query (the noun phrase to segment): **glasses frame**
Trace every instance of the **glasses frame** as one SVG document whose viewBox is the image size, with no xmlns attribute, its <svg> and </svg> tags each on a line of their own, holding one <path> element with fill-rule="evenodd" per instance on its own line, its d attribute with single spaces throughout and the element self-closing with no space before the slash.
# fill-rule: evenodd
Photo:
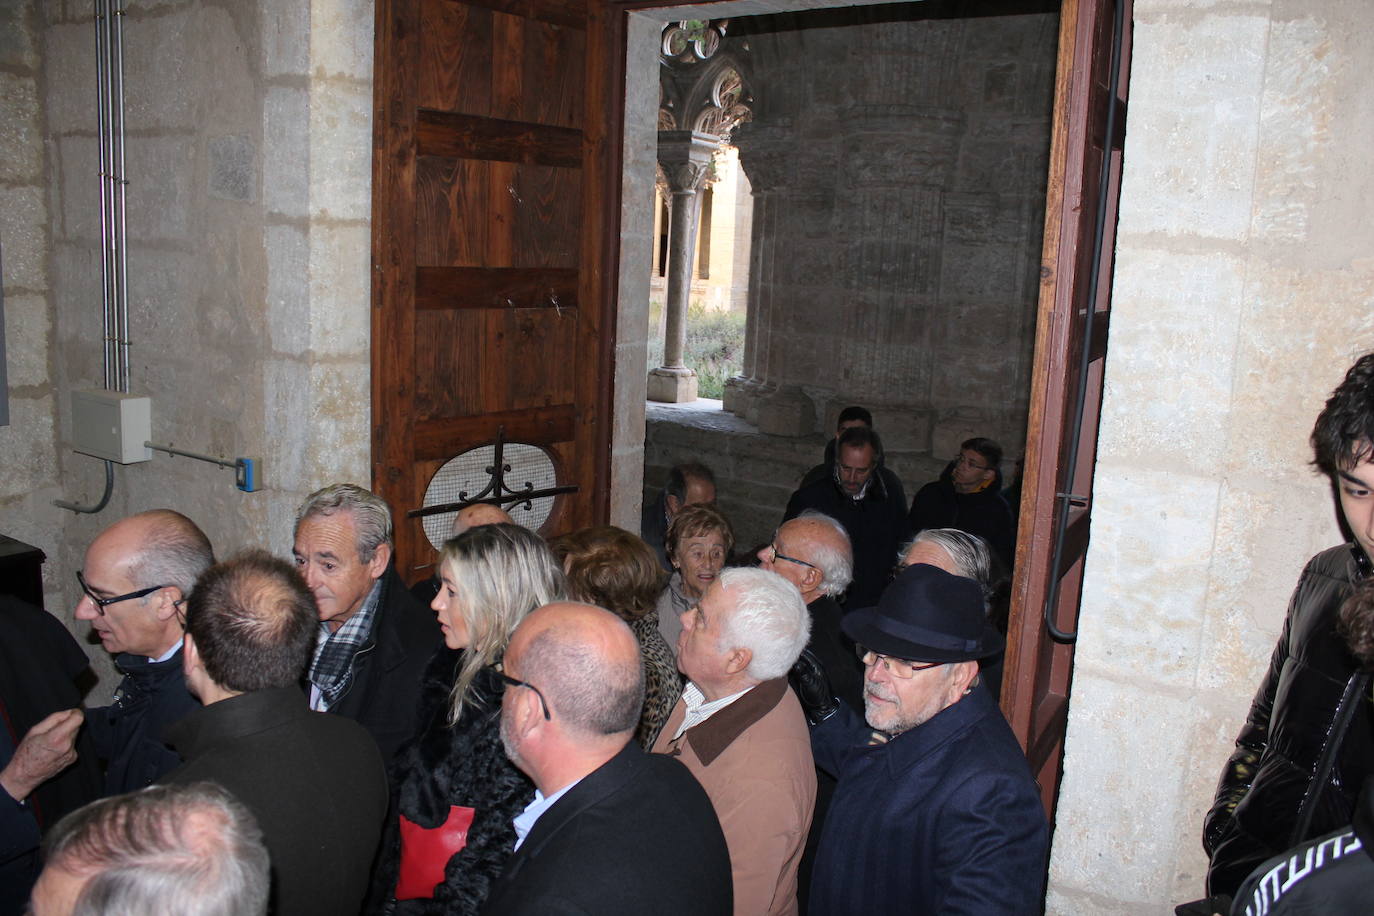
<svg viewBox="0 0 1374 916">
<path fill-rule="evenodd" d="M 992 470 L 991 466 L 976 464 L 961 453 L 953 459 L 955 467 L 965 465 L 976 470 L 985 471 Z"/>
<path fill-rule="evenodd" d="M 503 668 L 497 666 L 494 670 L 497 675 L 507 686 L 527 688 L 534 692 L 539 699 L 545 720 L 551 720 L 550 709 L 541 691 L 533 685 L 525 681 L 510 676 L 504 672 Z"/>
<path fill-rule="evenodd" d="M 85 581 L 82 570 L 77 570 L 75 574 L 84 595 L 95 605 L 100 616 L 105 616 L 105 608 L 110 605 L 132 599 L 145 597 L 161 589 L 171 587 L 164 584 L 138 590 L 125 594 L 108 598 L 101 598 L 94 593 Z"/>
<path fill-rule="evenodd" d="M 819 571 L 819 567 L 813 564 L 797 558 L 782 554 L 777 548 L 776 543 L 774 542 L 768 546 L 771 553 L 770 562 L 775 562 L 781 560 L 793 563 L 808 568 Z"/>
<path fill-rule="evenodd" d="M 946 663 L 939 662 L 931 663 L 919 663 L 909 660 L 878 653 L 861 644 L 855 643 L 856 654 L 865 667 L 870 667 L 881 662 L 885 671 L 895 677 L 905 680 L 912 679 L 917 672 L 939 667 Z M 871 662 L 869 656 L 873 657 Z"/>
</svg>

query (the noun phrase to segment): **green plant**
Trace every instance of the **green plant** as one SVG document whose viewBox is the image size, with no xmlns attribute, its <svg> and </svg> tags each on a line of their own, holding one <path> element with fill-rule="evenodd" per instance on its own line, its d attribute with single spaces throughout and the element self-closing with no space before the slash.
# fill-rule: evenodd
<svg viewBox="0 0 1374 916">
<path fill-rule="evenodd" d="M 691 304 L 688 309 L 686 338 L 683 363 L 697 372 L 699 397 L 718 399 L 722 397 L 725 380 L 740 373 L 745 339 L 745 314 L 726 311 L 707 309 L 699 304 Z M 648 362 L 650 368 L 661 365 L 663 356 L 662 305 L 656 302 L 650 302 Z"/>
</svg>

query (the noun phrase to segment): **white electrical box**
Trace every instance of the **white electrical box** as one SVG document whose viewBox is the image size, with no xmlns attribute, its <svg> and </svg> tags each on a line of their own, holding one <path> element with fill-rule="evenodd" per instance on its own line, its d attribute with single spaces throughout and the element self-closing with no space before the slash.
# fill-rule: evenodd
<svg viewBox="0 0 1374 916">
<path fill-rule="evenodd" d="M 114 391 L 91 390 L 72 392 L 72 447 L 75 451 L 98 458 L 127 464 L 151 460 L 154 454 L 144 444 L 151 440 L 151 399 Z"/>
</svg>

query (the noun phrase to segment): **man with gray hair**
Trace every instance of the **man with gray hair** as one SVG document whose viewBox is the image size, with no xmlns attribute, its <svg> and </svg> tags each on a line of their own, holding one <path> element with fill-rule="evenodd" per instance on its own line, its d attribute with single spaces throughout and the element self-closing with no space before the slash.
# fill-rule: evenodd
<svg viewBox="0 0 1374 916">
<path fill-rule="evenodd" d="M 297 512 L 293 550 L 294 562 L 314 595 L 320 620 L 319 635 L 308 674 L 311 709 L 333 712 L 358 721 L 373 735 L 388 765 L 402 742 L 412 736 L 423 670 L 441 642 L 435 615 L 416 601 L 392 567 L 392 510 L 382 498 L 354 484 L 333 484 L 310 495 Z"/>
<path fill-rule="evenodd" d="M 760 569 L 726 568 L 683 619 L 684 629 L 678 643 L 678 665 L 689 681 L 652 750 L 679 758 L 704 787 L 719 817 L 730 854 L 735 914 L 797 914 L 797 874 L 814 809 L 816 779 L 806 721 L 785 676 L 807 643 L 811 621 L 797 587 L 776 573 Z"/>
<path fill-rule="evenodd" d="M 34 916 L 257 916 L 267 911 L 270 862 L 254 817 L 223 788 L 211 783 L 195 783 L 182 786 L 159 786 L 94 802 L 62 819 L 49 834 L 45 847 L 47 864 L 34 889 L 29 909 Z"/>
<path fill-rule="evenodd" d="M 849 535 L 838 521 L 815 510 L 807 510 L 778 528 L 771 543 L 760 550 L 757 555 L 762 569 L 777 573 L 797 587 L 811 617 L 811 635 L 807 648 L 824 668 L 834 694 L 851 705 L 856 712 L 862 711 L 863 673 L 851 641 L 841 630 L 842 610 L 837 600 L 849 586 L 853 565 Z"/>
<path fill-rule="evenodd" d="M 954 575 L 971 579 L 979 585 L 984 597 L 984 614 L 1005 635 L 1007 594 L 996 579 L 1005 582 L 1005 573 L 984 540 L 978 536 L 955 528 L 935 528 L 922 530 L 900 552 L 897 567 L 899 572 L 917 564 L 929 564 Z M 979 661 L 981 679 L 991 696 L 999 697 L 1005 654 L 1000 652 L 993 656 Z"/>
<path fill-rule="evenodd" d="M 89 710 L 86 721 L 97 756 L 105 762 L 104 794 L 115 794 L 147 786 L 180 763 L 180 757 L 161 740 L 164 729 L 197 707 L 182 677 L 182 605 L 200 574 L 215 562 L 211 545 L 204 533 L 186 515 L 164 508 L 134 514 L 107 527 L 87 548 L 82 569 L 75 574 L 83 592 L 74 610 L 75 619 L 90 621 L 93 630 L 123 676 L 110 706 Z"/>
</svg>

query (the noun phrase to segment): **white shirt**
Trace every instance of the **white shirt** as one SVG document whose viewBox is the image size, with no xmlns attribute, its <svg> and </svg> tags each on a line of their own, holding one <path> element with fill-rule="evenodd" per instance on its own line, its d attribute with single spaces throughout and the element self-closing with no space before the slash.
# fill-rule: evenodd
<svg viewBox="0 0 1374 916">
<path fill-rule="evenodd" d="M 517 838 L 512 851 L 519 849 L 528 834 L 539 818 L 581 780 L 580 779 L 571 783 L 547 797 L 537 790 L 533 799 L 520 814 L 515 817 L 512 822 Z"/>
<path fill-rule="evenodd" d="M 677 740 L 687 730 L 709 719 L 713 714 L 726 707 L 754 688 L 752 686 L 729 696 L 713 701 L 706 701 L 704 695 L 694 682 L 688 681 L 682 695 L 682 699 L 686 707 L 683 721 L 677 731 L 673 736 L 673 740 Z"/>
<path fill-rule="evenodd" d="M 166 661 L 172 658 L 183 646 L 184 642 L 184 638 L 177 641 L 173 646 L 159 657 L 155 658 L 149 657 L 150 663 L 158 663 Z"/>
</svg>

